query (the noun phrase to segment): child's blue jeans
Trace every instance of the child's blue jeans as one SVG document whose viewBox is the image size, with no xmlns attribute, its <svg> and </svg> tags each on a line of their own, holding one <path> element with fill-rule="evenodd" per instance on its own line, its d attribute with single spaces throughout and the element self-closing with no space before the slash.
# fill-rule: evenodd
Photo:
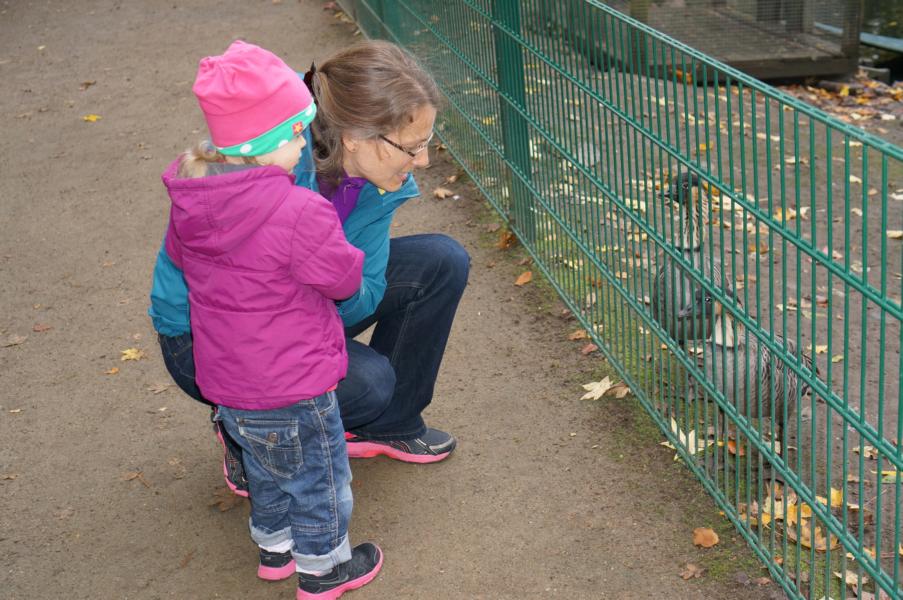
<svg viewBox="0 0 903 600">
<path fill-rule="evenodd" d="M 253 411 L 219 407 L 217 416 L 233 439 L 242 447 L 244 468 L 249 484 L 251 506 L 250 529 L 252 539 L 260 546 L 268 548 L 282 544 L 291 538 L 294 542 L 293 556 L 299 569 L 308 572 L 330 571 L 335 566 L 351 559 L 351 549 L 347 533 L 353 502 L 350 484 L 352 479 L 345 444 L 343 428 L 335 392 L 331 391 L 282 409 Z"/>
</svg>

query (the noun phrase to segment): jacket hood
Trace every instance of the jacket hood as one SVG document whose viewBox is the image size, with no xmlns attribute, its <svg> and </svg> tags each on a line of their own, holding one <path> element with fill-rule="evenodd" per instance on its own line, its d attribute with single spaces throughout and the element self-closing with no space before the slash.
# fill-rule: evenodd
<svg viewBox="0 0 903 600">
<path fill-rule="evenodd" d="M 197 178 L 179 178 L 178 173 L 180 159 L 176 159 L 161 176 L 172 203 L 170 218 L 182 244 L 192 251 L 211 256 L 217 256 L 229 251 L 241 243 L 257 230 L 285 200 L 294 183 L 294 177 L 277 166 L 256 167 Z"/>
</svg>

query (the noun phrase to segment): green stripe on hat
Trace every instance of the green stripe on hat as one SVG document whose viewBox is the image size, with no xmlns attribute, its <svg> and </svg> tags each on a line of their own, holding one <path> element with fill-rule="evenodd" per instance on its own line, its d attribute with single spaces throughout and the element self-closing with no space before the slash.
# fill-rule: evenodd
<svg viewBox="0 0 903 600">
<path fill-rule="evenodd" d="M 246 142 L 226 147 L 216 147 L 221 154 L 229 156 L 258 156 L 275 151 L 290 141 L 310 125 L 316 114 L 316 105 L 312 102 L 306 109 L 276 126 L 268 131 Z"/>
</svg>

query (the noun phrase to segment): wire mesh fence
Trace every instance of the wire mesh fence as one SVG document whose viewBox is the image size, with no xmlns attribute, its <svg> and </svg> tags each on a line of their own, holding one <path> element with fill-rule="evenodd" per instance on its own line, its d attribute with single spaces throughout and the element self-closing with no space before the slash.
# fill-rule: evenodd
<svg viewBox="0 0 903 600">
<path fill-rule="evenodd" d="M 413 51 L 435 75 L 449 102 L 436 127 L 441 138 L 531 253 L 537 264 L 691 469 L 789 595 L 800 598 L 901 597 L 901 484 L 903 480 L 901 392 L 903 314 L 903 150 L 841 122 L 594 0 L 543 2 L 539 0 L 345 0 L 344 5 L 368 35 L 391 39 Z M 548 24 L 564 17 L 570 25 L 562 30 Z"/>
</svg>

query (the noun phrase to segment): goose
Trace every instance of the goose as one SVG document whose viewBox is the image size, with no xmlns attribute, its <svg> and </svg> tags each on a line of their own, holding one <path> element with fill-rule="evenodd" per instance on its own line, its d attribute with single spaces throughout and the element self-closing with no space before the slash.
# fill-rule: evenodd
<svg viewBox="0 0 903 600">
<path fill-rule="evenodd" d="M 810 392 L 810 386 L 754 336 L 743 334 L 743 324 L 734 320 L 719 301 L 702 288 L 695 293 L 693 303 L 678 312 L 677 319 L 704 321 L 712 336 L 706 341 L 704 351 L 695 355 L 697 365 L 716 390 L 723 394 L 726 400 L 735 406 L 739 414 L 750 420 L 761 417 L 771 417 L 773 404 L 773 438 L 783 443 L 777 454 L 783 453 L 785 424 L 791 419 L 797 407 L 797 398 L 801 399 Z M 797 356 L 795 344 L 779 335 L 773 334 L 774 345 L 784 348 L 789 355 Z M 810 371 L 819 374 L 810 357 L 800 352 L 801 365 Z M 727 288 L 724 293 L 736 300 L 737 306 L 742 306 L 732 289 Z M 768 464 L 765 469 L 766 479 L 772 469 Z"/>
<path fill-rule="evenodd" d="M 705 244 L 705 235 L 710 207 L 708 192 L 703 190 L 699 177 L 693 172 L 682 172 L 675 177 L 662 197 L 678 203 L 682 209 L 679 238 L 674 246 L 701 277 L 717 285 L 721 283 L 722 273 L 721 264 L 708 256 Z M 677 313 L 692 306 L 698 284 L 683 265 L 678 264 L 667 254 L 663 252 L 658 257 L 658 270 L 654 280 L 651 298 L 652 317 L 661 325 L 676 342 L 682 346 L 688 341 L 707 339 L 711 334 L 711 322 L 689 318 L 677 319 Z"/>
</svg>

